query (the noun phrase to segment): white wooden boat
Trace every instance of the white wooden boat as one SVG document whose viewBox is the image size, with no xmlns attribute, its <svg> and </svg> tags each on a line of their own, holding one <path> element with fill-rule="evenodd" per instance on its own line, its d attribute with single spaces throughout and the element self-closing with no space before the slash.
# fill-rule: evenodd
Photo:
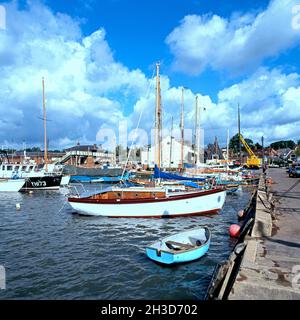
<svg viewBox="0 0 300 320">
<path fill-rule="evenodd" d="M 91 195 L 80 197 L 69 197 L 68 201 L 72 208 L 81 214 L 93 216 L 122 217 L 145 218 L 155 217 L 159 218 L 217 213 L 223 207 L 226 196 L 226 190 L 218 188 L 209 190 L 188 192 L 178 192 L 174 193 L 170 192 L 164 188 L 145 188 L 118 188 L 110 189 Z"/>
<path fill-rule="evenodd" d="M 0 179 L 0 192 L 17 192 L 21 190 L 25 183 L 25 179 Z"/>
</svg>

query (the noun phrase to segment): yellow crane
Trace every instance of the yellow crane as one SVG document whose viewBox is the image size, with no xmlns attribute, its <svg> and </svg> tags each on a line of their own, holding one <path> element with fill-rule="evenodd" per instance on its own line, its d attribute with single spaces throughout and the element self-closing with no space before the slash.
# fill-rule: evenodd
<svg viewBox="0 0 300 320">
<path fill-rule="evenodd" d="M 254 153 L 245 140 L 241 134 L 239 134 L 239 137 L 241 141 L 248 153 L 250 157 L 247 158 L 246 163 L 247 168 L 255 169 L 259 169 L 260 165 L 261 165 L 261 161 L 260 160 Z"/>
</svg>

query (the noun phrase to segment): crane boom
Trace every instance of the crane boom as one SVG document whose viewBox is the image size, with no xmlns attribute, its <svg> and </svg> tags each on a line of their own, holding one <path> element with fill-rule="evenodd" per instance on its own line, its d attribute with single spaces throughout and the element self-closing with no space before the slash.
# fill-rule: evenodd
<svg viewBox="0 0 300 320">
<path fill-rule="evenodd" d="M 256 156 L 245 140 L 241 134 L 240 135 L 240 139 L 241 141 L 248 153 L 251 157 L 255 157 L 257 158 Z"/>
<path fill-rule="evenodd" d="M 247 151 L 250 157 L 247 160 L 246 164 L 248 168 L 259 168 L 260 164 L 260 160 L 254 153 L 245 140 L 241 134 L 239 134 L 239 138 L 242 143 Z"/>
</svg>

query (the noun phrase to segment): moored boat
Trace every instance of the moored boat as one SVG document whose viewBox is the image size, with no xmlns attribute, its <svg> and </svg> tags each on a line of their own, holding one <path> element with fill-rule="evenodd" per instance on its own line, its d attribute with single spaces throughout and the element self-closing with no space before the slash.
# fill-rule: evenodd
<svg viewBox="0 0 300 320">
<path fill-rule="evenodd" d="M 17 192 L 21 190 L 25 183 L 25 179 L 0 179 L 0 192 Z"/>
<path fill-rule="evenodd" d="M 172 264 L 188 262 L 196 260 L 202 257 L 206 254 L 209 249 L 210 244 L 211 236 L 210 230 L 206 227 L 202 227 L 200 228 L 194 229 L 175 234 L 162 239 L 151 244 L 146 247 L 146 253 L 147 257 L 159 263 L 171 265 Z"/>
<path fill-rule="evenodd" d="M 155 217 L 160 218 L 206 214 L 211 214 L 216 213 L 221 210 L 224 204 L 226 196 L 226 190 L 218 188 L 204 191 L 200 190 L 188 192 L 170 192 L 165 188 L 152 188 L 137 187 L 133 188 L 119 188 L 107 189 L 89 196 L 79 197 L 69 197 L 68 201 L 72 208 L 81 214 L 95 216 L 120 217 L 145 218 Z"/>
<path fill-rule="evenodd" d="M 54 190 L 59 189 L 61 183 L 62 177 L 61 175 L 53 176 L 55 175 L 51 176 L 47 176 L 33 177 L 27 178 L 23 187 L 22 190 Z"/>
</svg>

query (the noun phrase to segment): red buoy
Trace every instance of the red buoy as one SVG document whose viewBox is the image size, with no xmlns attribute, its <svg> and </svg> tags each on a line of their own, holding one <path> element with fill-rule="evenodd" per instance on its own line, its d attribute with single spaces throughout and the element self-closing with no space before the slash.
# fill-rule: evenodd
<svg viewBox="0 0 300 320">
<path fill-rule="evenodd" d="M 240 234 L 240 226 L 236 224 L 234 224 L 230 226 L 229 229 L 229 233 L 231 237 L 237 238 Z"/>
</svg>

